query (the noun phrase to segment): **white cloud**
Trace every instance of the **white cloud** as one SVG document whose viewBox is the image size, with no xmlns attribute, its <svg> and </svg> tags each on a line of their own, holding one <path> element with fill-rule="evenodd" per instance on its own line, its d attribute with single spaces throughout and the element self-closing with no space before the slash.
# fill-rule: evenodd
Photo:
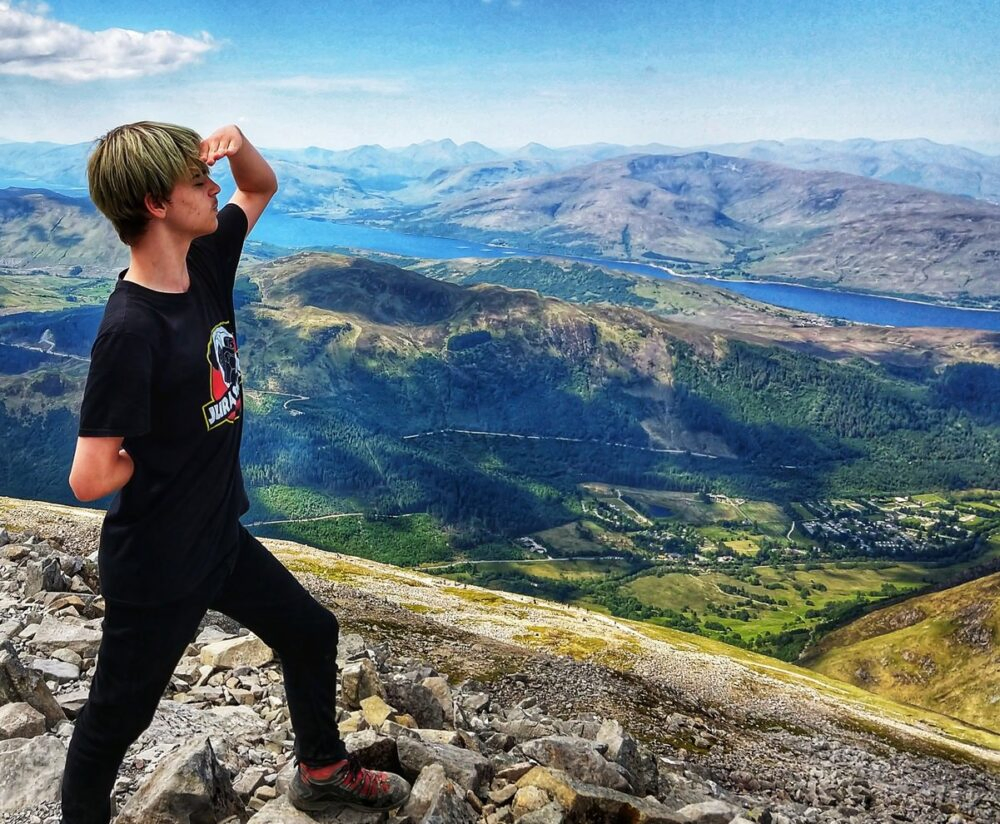
<svg viewBox="0 0 1000 824">
<path fill-rule="evenodd" d="M 191 37 L 164 30 L 145 32 L 122 29 L 91 31 L 49 17 L 47 6 L 14 5 L 0 0 L 0 74 L 26 76 L 46 80 L 78 82 L 107 79 L 129 79 L 173 71 L 198 60 L 218 45 L 207 32 Z"/>
<path fill-rule="evenodd" d="M 347 94 L 358 93 L 385 96 L 397 96 L 406 92 L 406 85 L 402 81 L 372 77 L 328 76 L 298 75 L 260 81 L 256 82 L 257 87 L 277 90 L 315 94 Z"/>
</svg>

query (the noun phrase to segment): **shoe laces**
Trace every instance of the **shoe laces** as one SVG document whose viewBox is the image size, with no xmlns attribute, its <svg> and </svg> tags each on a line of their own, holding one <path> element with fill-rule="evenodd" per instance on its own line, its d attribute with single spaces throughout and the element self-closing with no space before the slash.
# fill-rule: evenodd
<svg viewBox="0 0 1000 824">
<path fill-rule="evenodd" d="M 390 784 L 387 774 L 383 772 L 364 768 L 354 753 L 350 753 L 347 757 L 347 766 L 343 769 L 344 777 L 340 780 L 341 785 L 365 798 L 371 798 L 382 793 L 389 792 Z"/>
</svg>

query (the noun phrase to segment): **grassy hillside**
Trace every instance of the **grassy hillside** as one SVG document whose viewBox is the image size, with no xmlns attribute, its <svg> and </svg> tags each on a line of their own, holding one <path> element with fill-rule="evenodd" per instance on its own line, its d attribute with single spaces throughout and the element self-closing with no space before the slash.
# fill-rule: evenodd
<svg viewBox="0 0 1000 824">
<path fill-rule="evenodd" d="M 899 702 L 911 703 L 1000 733 L 1000 572 L 947 590 L 914 598 L 892 607 L 872 613 L 827 636 L 802 662 L 819 672 Z"/>
<path fill-rule="evenodd" d="M 98 274 L 108 274 L 118 266 L 124 266 L 128 259 L 127 252 L 108 223 L 87 198 L 69 198 L 43 189 L 0 188 L 0 244 L 3 260 L 0 264 L 0 272 L 32 274 L 32 267 L 44 266 L 59 272 L 86 270 Z"/>
</svg>

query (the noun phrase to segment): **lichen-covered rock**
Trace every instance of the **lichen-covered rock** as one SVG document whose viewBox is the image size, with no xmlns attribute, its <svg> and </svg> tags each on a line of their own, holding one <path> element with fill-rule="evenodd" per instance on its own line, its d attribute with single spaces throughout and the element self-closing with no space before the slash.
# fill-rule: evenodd
<svg viewBox="0 0 1000 824">
<path fill-rule="evenodd" d="M 441 729 L 444 725 L 445 714 L 437 697 L 430 689 L 418 683 L 403 682 L 399 683 L 390 683 L 387 688 L 389 702 L 403 711 L 413 716 L 420 728 L 429 729 Z"/>
<path fill-rule="evenodd" d="M 200 656 L 202 664 L 216 668 L 233 668 L 241 666 L 261 667 L 273 660 L 273 651 L 260 639 L 252 635 L 218 641 L 208 644 L 201 649 Z"/>
<path fill-rule="evenodd" d="M 604 787 L 587 784 L 576 779 L 564 772 L 543 767 L 535 767 L 517 782 L 519 788 L 534 786 L 545 791 L 558 802 L 564 811 L 564 821 L 568 824 L 600 824 L 627 821 L 637 824 L 677 824 L 682 820 L 675 816 L 662 804 L 647 798 L 639 798 Z"/>
<path fill-rule="evenodd" d="M 585 739 L 568 736 L 549 736 L 520 744 L 516 749 L 517 752 L 541 765 L 564 771 L 580 781 L 624 792 L 632 791 L 630 785 L 622 770 L 618 765 L 608 762 L 595 748 L 593 743 Z"/>
</svg>

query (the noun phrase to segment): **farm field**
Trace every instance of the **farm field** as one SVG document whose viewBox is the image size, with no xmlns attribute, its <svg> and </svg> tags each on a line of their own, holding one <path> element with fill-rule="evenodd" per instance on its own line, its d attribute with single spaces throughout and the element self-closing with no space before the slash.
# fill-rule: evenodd
<svg viewBox="0 0 1000 824">
<path fill-rule="evenodd" d="M 1000 495 L 983 490 L 859 501 L 796 502 L 785 506 L 703 493 L 666 492 L 598 484 L 581 485 L 581 519 L 530 536 L 549 554 L 529 560 L 447 566 L 441 573 L 460 581 L 530 594 L 705 635 L 793 660 L 813 638 L 880 605 L 895 603 L 931 587 L 950 585 L 1000 561 Z M 843 540 L 855 531 L 865 532 L 867 552 Z"/>
</svg>

